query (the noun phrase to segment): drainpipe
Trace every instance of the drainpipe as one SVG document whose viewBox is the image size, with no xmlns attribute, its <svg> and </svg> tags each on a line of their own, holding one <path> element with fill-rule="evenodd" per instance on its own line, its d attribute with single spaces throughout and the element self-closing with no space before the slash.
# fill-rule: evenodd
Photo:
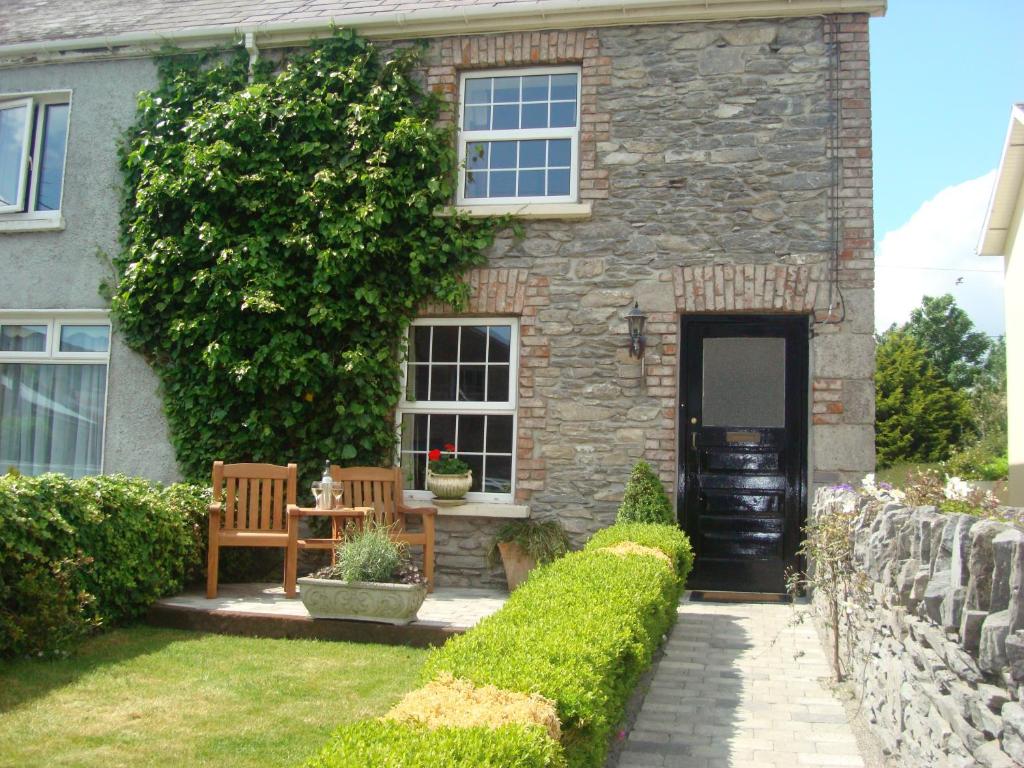
<svg viewBox="0 0 1024 768">
<path fill-rule="evenodd" d="M 256 64 L 258 60 L 260 52 L 256 44 L 254 32 L 246 32 L 244 35 L 244 45 L 246 50 L 249 54 L 249 70 L 248 68 L 249 82 L 251 83 L 253 79 Z"/>
</svg>

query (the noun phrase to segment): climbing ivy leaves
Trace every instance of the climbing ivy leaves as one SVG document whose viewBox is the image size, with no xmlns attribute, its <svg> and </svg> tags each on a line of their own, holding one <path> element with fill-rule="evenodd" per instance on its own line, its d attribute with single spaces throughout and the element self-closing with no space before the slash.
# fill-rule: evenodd
<svg viewBox="0 0 1024 768">
<path fill-rule="evenodd" d="M 381 463 L 391 459 L 395 436 L 393 410 L 400 393 L 400 360 L 405 331 L 419 304 L 431 297 L 458 304 L 466 298 L 459 277 L 468 267 L 482 262 L 500 221 L 436 215 L 452 199 L 457 160 L 451 131 L 437 125 L 438 103 L 412 77 L 418 51 L 402 51 L 386 60 L 372 45 L 346 30 L 272 68 L 263 64 L 250 76 L 247 55 L 170 56 L 160 63 L 160 87 L 139 97 L 137 122 L 129 132 L 120 157 L 127 185 L 112 310 L 128 343 L 147 357 L 162 381 L 168 419 L 179 462 L 186 476 L 205 477 L 213 460 L 299 462 L 308 470 L 326 458 L 345 463 Z"/>
</svg>

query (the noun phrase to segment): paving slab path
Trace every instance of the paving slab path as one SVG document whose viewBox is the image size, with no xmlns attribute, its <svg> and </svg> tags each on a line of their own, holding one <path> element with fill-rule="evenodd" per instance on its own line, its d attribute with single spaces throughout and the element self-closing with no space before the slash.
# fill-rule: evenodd
<svg viewBox="0 0 1024 768">
<path fill-rule="evenodd" d="M 634 724 L 619 755 L 618 768 L 727 768 L 841 766 L 864 768 L 866 764 L 842 704 L 825 685 L 831 670 L 811 620 L 793 624 L 794 606 L 774 604 L 690 602 L 685 596 L 679 607 L 679 619 L 668 640 Z"/>
</svg>

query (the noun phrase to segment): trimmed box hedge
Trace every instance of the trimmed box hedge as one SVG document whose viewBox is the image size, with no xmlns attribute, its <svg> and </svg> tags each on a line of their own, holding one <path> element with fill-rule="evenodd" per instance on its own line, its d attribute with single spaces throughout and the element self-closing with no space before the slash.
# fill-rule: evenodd
<svg viewBox="0 0 1024 768">
<path fill-rule="evenodd" d="M 683 584 L 693 567 L 694 557 L 690 541 L 680 529 L 672 525 L 636 523 L 617 523 L 594 534 L 585 546 L 585 551 L 608 547 L 621 542 L 631 542 L 659 549 L 671 558 L 681 581 Z"/>
<path fill-rule="evenodd" d="M 334 732 L 329 742 L 318 755 L 305 764 L 306 768 L 513 768 L 563 768 L 566 764 L 559 745 L 539 726 L 507 725 L 493 729 L 485 727 L 429 729 L 425 727 L 384 720 L 368 720 L 344 725 Z"/>
<path fill-rule="evenodd" d="M 640 675 L 649 666 L 653 652 L 675 620 L 677 602 L 693 559 L 686 536 L 670 525 L 629 524 L 615 526 L 598 533 L 583 552 L 575 552 L 538 569 L 512 595 L 501 610 L 431 654 L 422 672 L 425 683 L 444 673 L 475 683 L 522 693 L 537 693 L 555 702 L 563 733 L 560 749 L 568 766 L 596 768 L 602 765 L 613 728 L 621 721 L 626 703 Z M 362 764 L 401 768 L 433 764 L 431 737 L 423 736 L 420 744 L 402 742 L 401 753 L 392 752 L 389 744 L 372 745 L 387 734 L 376 721 L 346 725 L 336 737 L 356 746 L 374 758 Z M 627 540 L 664 551 L 678 565 L 675 571 L 661 558 L 638 554 L 616 555 L 601 548 Z M 307 768 L 343 768 L 356 765 L 334 745 L 307 764 Z M 506 766 L 533 765 L 512 759 L 505 763 L 483 751 L 476 765 Z"/>
<path fill-rule="evenodd" d="M 120 475 L 88 477 L 76 480 L 55 473 L 32 477 L 11 474 L 0 477 L 0 656 L 49 654 L 63 651 L 81 635 L 98 626 L 121 623 L 141 616 L 157 598 L 180 590 L 187 578 L 200 572 L 205 544 L 203 528 L 209 491 L 183 484 L 162 488 L 147 481 Z"/>
</svg>

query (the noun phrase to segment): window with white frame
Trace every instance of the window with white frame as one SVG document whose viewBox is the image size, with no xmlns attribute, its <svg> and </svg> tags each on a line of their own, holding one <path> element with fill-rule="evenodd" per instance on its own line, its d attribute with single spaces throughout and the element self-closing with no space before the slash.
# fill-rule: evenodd
<svg viewBox="0 0 1024 768">
<path fill-rule="evenodd" d="M 412 496 L 431 496 L 424 490 L 429 451 L 454 444 L 456 455 L 470 466 L 473 472 L 473 481 L 468 500 L 512 502 L 514 489 L 516 397 L 518 333 L 517 321 L 509 318 L 489 319 L 419 319 L 411 326 L 403 398 L 399 408 L 401 436 L 401 461 L 406 488 Z"/>
<path fill-rule="evenodd" d="M 70 102 L 70 95 L 67 91 L 41 94 L 10 96 L 0 96 L 0 215 L 19 214 L 56 215 L 61 206 Z"/>
<path fill-rule="evenodd" d="M 101 473 L 110 339 L 110 325 L 105 317 L 32 315 L 23 317 L 0 317 L 0 472 L 13 468 L 27 475 L 58 472 L 77 477 Z"/>
<path fill-rule="evenodd" d="M 493 204 L 538 202 L 559 203 L 576 202 L 578 185 L 580 70 L 577 66 L 465 73 L 461 79 L 459 142 L 460 176 L 457 202 L 461 204 Z"/>
</svg>

